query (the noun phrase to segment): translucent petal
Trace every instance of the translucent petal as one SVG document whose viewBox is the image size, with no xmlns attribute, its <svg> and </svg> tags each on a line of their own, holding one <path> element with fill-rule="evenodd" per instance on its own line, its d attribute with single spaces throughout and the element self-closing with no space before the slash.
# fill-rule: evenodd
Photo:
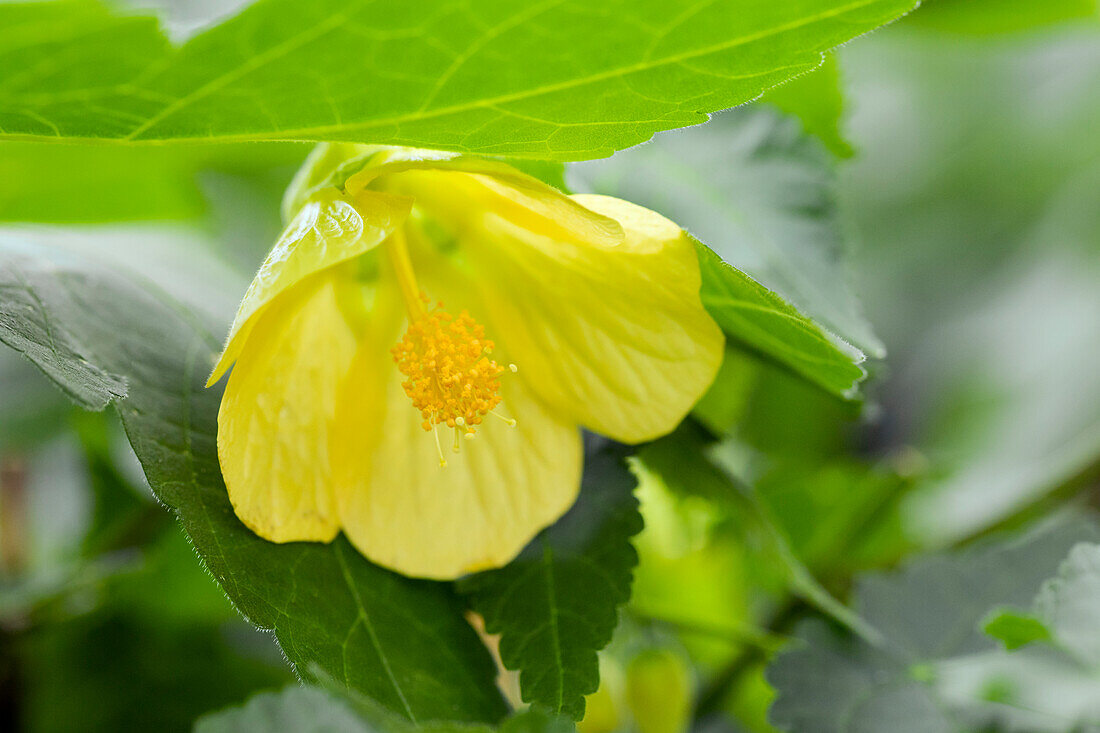
<svg viewBox="0 0 1100 733">
<path fill-rule="evenodd" d="M 340 309 L 337 278 L 315 277 L 271 304 L 252 328 L 252 332 L 227 383 L 218 418 L 218 453 L 229 497 L 239 518 L 261 537 L 278 542 L 301 540 L 332 540 L 340 526 L 332 487 L 329 450 L 338 384 L 343 381 L 356 350 L 356 339 Z"/>
<path fill-rule="evenodd" d="M 412 203 L 409 199 L 375 192 L 364 192 L 352 199 L 332 188 L 316 195 L 299 210 L 265 260 L 241 302 L 224 349 L 208 381 L 208 385 L 215 383 L 238 357 L 252 329 L 264 310 L 282 294 L 307 277 L 360 255 L 378 245 L 406 220 Z"/>
</svg>

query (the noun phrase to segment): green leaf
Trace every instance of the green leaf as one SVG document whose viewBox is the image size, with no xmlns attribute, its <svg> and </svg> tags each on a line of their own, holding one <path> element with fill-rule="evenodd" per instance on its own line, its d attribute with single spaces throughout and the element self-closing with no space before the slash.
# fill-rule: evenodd
<svg viewBox="0 0 1100 733">
<path fill-rule="evenodd" d="M 207 208 L 194 179 L 194 172 L 187 157 L 176 148 L 119 148 L 90 145 L 43 145 L 35 143 L 6 141 L 0 144 L 0 220 L 75 223 L 114 220 L 161 219 L 188 219 L 202 214 Z"/>
<path fill-rule="evenodd" d="M 340 140 L 564 160 L 600 157 L 648 139 L 656 131 L 705 122 L 707 113 L 749 101 L 768 88 L 820 65 L 823 52 L 911 11 L 916 0 L 716 0 L 691 7 L 654 0 L 617 0 L 595 4 L 577 0 L 555 0 L 518 5 L 506 0 L 381 0 L 374 2 L 263 0 L 174 50 L 149 18 L 111 16 L 89 0 L 71 0 L 58 4 L 0 6 L 0 62 L 9 72 L 0 88 L 0 127 L 7 136 L 28 139 L 97 139 L 135 142 L 192 139 Z"/>
<path fill-rule="evenodd" d="M 226 705 L 257 690 L 288 683 L 290 674 L 276 652 L 270 659 L 260 658 L 249 648 L 264 644 L 266 640 L 241 622 L 177 626 L 144 622 L 117 608 L 60 622 L 42 624 L 22 639 L 20 717 L 23 731 L 80 731 L 84 733 L 116 733 L 120 731 L 185 731 L 196 716 L 213 707 Z M 148 593 L 159 580 L 150 573 Z M 194 563 L 201 580 L 211 585 Z"/>
<path fill-rule="evenodd" d="M 1009 609 L 996 609 L 982 624 L 983 631 L 988 635 L 1002 642 L 1005 648 L 1009 650 L 1014 650 L 1032 643 L 1050 640 L 1051 636 L 1050 631 L 1041 619 L 1034 616 Z"/>
<path fill-rule="evenodd" d="M 1095 0 L 973 0 L 925 0 L 918 13 L 913 13 L 909 25 L 953 33 L 980 36 L 1027 31 L 1039 27 L 1072 21 L 1095 20 L 1100 16 L 1100 7 Z"/>
<path fill-rule="evenodd" d="M 208 170 L 238 174 L 253 174 L 300 162 L 309 149 L 297 144 L 259 144 L 221 145 L 182 144 L 163 146 L 107 146 L 95 144 L 43 145 L 34 142 L 0 141 L 0 221 L 68 223 L 145 220 L 182 220 L 194 218 L 207 212 L 207 202 L 199 185 L 199 173 Z M 1 17 L 5 6 L 0 6 Z"/>
<path fill-rule="evenodd" d="M 196 561 L 193 549 L 171 517 L 161 511 L 154 520 L 156 535 L 150 543 L 128 548 L 125 565 L 93 578 L 86 573 L 68 578 L 57 597 L 20 618 L 25 631 L 6 635 L 5 660 L 20 672 L 20 730 L 98 733 L 188 730 L 195 717 L 212 708 L 229 704 L 259 690 L 291 683 L 293 675 L 267 635 L 246 625 L 215 583 Z M 96 562 L 120 562 L 119 555 L 106 555 Z M 6 585 L 0 592 L 5 605 L 10 597 Z M 72 509 L 53 505 L 58 514 Z M 55 462 L 59 456 L 55 450 L 49 457 Z"/>
<path fill-rule="evenodd" d="M 449 585 L 410 580 L 370 564 L 342 537 L 331 543 L 272 544 L 258 537 L 236 520 L 220 475 L 214 437 L 220 392 L 202 388 L 219 346 L 226 323 L 185 305 L 153 281 L 118 264 L 107 267 L 78 254 L 39 244 L 33 247 L 7 242 L 0 244 L 0 340 L 25 354 L 86 407 L 99 408 L 114 403 L 156 497 L 175 512 L 204 562 L 242 614 L 258 627 L 273 629 L 285 653 L 304 678 L 312 677 L 312 666 L 411 720 L 451 719 L 493 722 L 504 712 L 491 659 L 463 617 L 462 604 Z M 174 288 L 185 270 L 176 269 Z"/>
<path fill-rule="evenodd" d="M 1022 538 L 957 553 L 921 558 L 894 575 L 867 575 L 857 581 L 855 604 L 862 617 L 879 631 L 885 642 L 876 646 L 842 634 L 817 619 L 801 623 L 794 634 L 802 641 L 779 655 L 768 669 L 768 680 L 779 692 L 770 713 L 771 722 L 781 729 L 809 733 L 859 730 L 952 731 L 971 728 L 961 722 L 986 711 L 990 703 L 976 697 L 960 708 L 951 694 L 951 686 L 938 684 L 957 665 L 983 653 L 1006 654 L 981 632 L 981 621 L 995 605 L 1026 605 L 1038 586 L 1057 569 L 1059 563 L 1076 543 L 1100 539 L 1100 529 L 1091 521 L 1077 520 L 1049 525 Z"/>
<path fill-rule="evenodd" d="M 646 479 L 656 479 L 673 494 L 705 499 L 724 509 L 739 525 L 741 543 L 756 549 L 754 560 L 775 570 L 790 592 L 840 623 L 869 638 L 877 638 L 877 632 L 835 598 L 821 585 L 794 551 L 784 531 L 753 488 L 747 485 L 737 476 L 735 463 L 742 461 L 738 447 L 732 442 L 713 444 L 696 425 L 685 423 L 675 432 L 645 446 L 637 455 L 639 476 Z"/>
<path fill-rule="evenodd" d="M 752 106 L 719 114 L 706 126 L 658 135 L 651 144 L 620 153 L 607 160 L 570 166 L 570 173 L 583 187 L 624 198 L 654 209 L 671 218 L 709 246 L 728 263 L 745 272 L 844 339 L 880 358 L 885 354 L 847 284 L 844 237 L 838 211 L 834 163 L 817 142 L 799 129 L 799 123 L 768 108 Z"/>
<path fill-rule="evenodd" d="M 865 360 L 862 353 L 825 332 L 780 297 L 739 270 L 726 263 L 706 245 L 697 243 L 702 279 L 701 296 L 704 306 L 729 338 L 744 347 L 778 363 L 832 394 L 848 399 L 856 398 L 859 383 L 867 374 L 860 364 Z"/>
<path fill-rule="evenodd" d="M 473 609 L 483 616 L 488 633 L 501 634 L 500 653 L 505 668 L 519 670 L 522 699 L 579 720 L 585 712 L 584 696 L 596 691 L 599 681 L 597 654 L 610 640 L 617 621 L 617 608 L 628 600 L 637 555 L 629 539 L 643 528 L 633 491 L 636 481 L 627 469 L 621 449 L 606 447 L 587 451 L 580 498 L 561 520 L 542 532 L 508 567 L 476 575 L 459 583 L 461 591 L 468 594 Z"/>
<path fill-rule="evenodd" d="M 841 123 L 844 112 L 844 100 L 842 95 L 840 74 L 835 54 L 828 54 L 819 68 L 768 91 L 760 101 L 771 104 L 783 111 L 799 118 L 806 133 L 817 137 L 837 158 L 850 158 L 855 152 L 842 133 Z"/>
</svg>

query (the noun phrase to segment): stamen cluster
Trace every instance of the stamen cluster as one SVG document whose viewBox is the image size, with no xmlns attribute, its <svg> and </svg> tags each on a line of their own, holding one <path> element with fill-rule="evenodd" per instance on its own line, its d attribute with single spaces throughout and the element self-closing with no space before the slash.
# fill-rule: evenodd
<svg viewBox="0 0 1100 733">
<path fill-rule="evenodd" d="M 506 370 L 488 357 L 494 347 L 493 342 L 485 338 L 484 327 L 464 311 L 455 317 L 443 309 L 443 304 L 438 302 L 437 307 L 415 320 L 391 352 L 398 369 L 406 378 L 402 383 L 403 389 L 423 418 L 422 428 L 427 431 L 440 424 L 463 429 L 471 438 L 475 427 L 500 401 L 500 375 Z"/>
</svg>

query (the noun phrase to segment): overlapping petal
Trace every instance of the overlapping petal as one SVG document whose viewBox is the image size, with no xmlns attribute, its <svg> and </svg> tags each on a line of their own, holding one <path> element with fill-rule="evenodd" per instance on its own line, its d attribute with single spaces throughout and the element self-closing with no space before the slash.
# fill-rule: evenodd
<svg viewBox="0 0 1100 733">
<path fill-rule="evenodd" d="M 407 198 L 375 192 L 363 192 L 353 200 L 333 188 L 317 194 L 301 207 L 265 260 L 242 300 L 230 331 L 226 345 L 208 381 L 208 385 L 215 383 L 238 357 L 253 328 L 264 310 L 280 296 L 308 276 L 356 257 L 377 246 L 404 223 L 413 203 Z"/>
<path fill-rule="evenodd" d="M 332 435 L 338 386 L 351 364 L 358 342 L 339 306 L 339 280 L 321 273 L 298 285 L 289 294 L 273 302 L 254 327 L 228 382 L 219 413 L 218 436 L 219 459 L 231 502 L 239 518 L 260 536 L 273 541 L 331 540 L 341 527 L 332 486 L 328 446 Z"/>
</svg>

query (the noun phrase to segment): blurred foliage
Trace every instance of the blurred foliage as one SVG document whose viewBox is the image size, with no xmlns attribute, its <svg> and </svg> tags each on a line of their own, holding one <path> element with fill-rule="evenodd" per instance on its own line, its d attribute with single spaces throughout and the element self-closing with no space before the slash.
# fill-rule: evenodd
<svg viewBox="0 0 1100 733">
<path fill-rule="evenodd" d="M 54 425 L 59 436 L 27 454 L 25 465 L 28 556 L 21 574 L 9 567 L 0 582 L 0 647 L 3 651 L 0 670 L 6 700 L 2 715 L 9 729 L 40 732 L 145 730 L 188 731 L 197 716 L 212 708 L 234 702 L 256 690 L 284 685 L 293 677 L 267 639 L 242 621 L 202 567 L 176 525 L 154 503 L 143 486 L 134 486 L 127 476 L 132 458 L 115 422 L 103 414 L 83 413 Z M 60 471 L 58 440 L 64 439 L 71 457 Z"/>
<path fill-rule="evenodd" d="M 850 158 L 856 153 L 843 134 L 844 106 L 841 73 L 834 53 L 826 56 L 824 62 L 817 70 L 796 78 L 765 93 L 761 100 L 772 104 L 781 110 L 799 118 L 805 132 L 820 139 L 833 154 L 841 158 Z"/>
<path fill-rule="evenodd" d="M 940 31 L 978 36 L 1029 31 L 1042 26 L 1089 19 L 1095 20 L 1100 19 L 1100 4 L 1093 0 L 969 0 L 925 0 L 920 13 L 914 15 L 912 22 L 917 25 Z"/>
</svg>

